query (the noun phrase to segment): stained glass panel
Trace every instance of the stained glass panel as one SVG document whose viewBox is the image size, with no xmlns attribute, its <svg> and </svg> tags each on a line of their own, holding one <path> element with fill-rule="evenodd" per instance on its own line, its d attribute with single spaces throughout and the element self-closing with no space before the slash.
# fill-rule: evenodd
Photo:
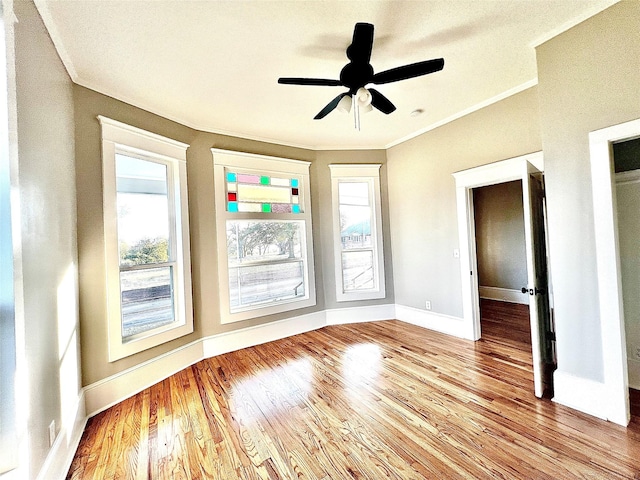
<svg viewBox="0 0 640 480">
<path fill-rule="evenodd" d="M 289 213 L 303 213 L 300 204 L 300 193 L 299 180 L 295 178 L 271 177 L 266 175 L 248 174 L 226 171 L 227 211 L 234 212 Z"/>
</svg>

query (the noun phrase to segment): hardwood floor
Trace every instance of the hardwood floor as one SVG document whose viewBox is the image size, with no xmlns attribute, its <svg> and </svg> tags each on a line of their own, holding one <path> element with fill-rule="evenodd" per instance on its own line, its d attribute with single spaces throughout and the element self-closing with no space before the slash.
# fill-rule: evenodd
<svg viewBox="0 0 640 480">
<path fill-rule="evenodd" d="M 457 339 L 397 321 L 386 321 L 329 327 L 205 360 L 90 419 L 68 475 L 69 479 L 323 479 L 451 479 L 459 478 L 560 479 L 583 478 L 597 479 L 640 478 L 640 423 L 635 418 L 627 429 L 534 397 L 530 354 L 485 331 L 480 342 Z"/>
<path fill-rule="evenodd" d="M 531 352 L 531 329 L 528 305 L 491 300 L 485 299 L 481 299 L 480 303 L 481 319 L 481 328 L 482 336 L 489 338 L 494 342 L 504 343 Z"/>
</svg>

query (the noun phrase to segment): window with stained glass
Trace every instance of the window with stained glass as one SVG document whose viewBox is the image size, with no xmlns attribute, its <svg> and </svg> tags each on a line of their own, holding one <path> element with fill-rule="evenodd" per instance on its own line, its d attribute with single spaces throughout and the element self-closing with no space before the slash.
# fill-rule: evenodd
<svg viewBox="0 0 640 480">
<path fill-rule="evenodd" d="M 218 245 L 219 265 L 225 267 L 219 269 L 221 317 L 223 324 L 299 308 L 315 304 L 309 189 L 308 162 L 239 153 L 213 149 L 216 196 L 216 212 L 218 224 Z"/>
</svg>

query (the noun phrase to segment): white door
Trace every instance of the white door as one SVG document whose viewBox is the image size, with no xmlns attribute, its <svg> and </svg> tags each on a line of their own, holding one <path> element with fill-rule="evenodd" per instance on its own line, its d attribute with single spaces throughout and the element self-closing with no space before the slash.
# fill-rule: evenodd
<svg viewBox="0 0 640 480">
<path fill-rule="evenodd" d="M 543 176 L 536 167 L 526 161 L 526 170 L 523 174 L 523 196 L 528 285 L 521 290 L 530 296 L 529 308 L 530 314 L 532 349 L 534 381 L 534 392 L 537 397 L 542 397 L 546 390 L 552 390 L 552 374 L 555 369 L 554 346 L 555 336 L 552 325 L 550 312 L 545 225 L 544 194 Z"/>
</svg>

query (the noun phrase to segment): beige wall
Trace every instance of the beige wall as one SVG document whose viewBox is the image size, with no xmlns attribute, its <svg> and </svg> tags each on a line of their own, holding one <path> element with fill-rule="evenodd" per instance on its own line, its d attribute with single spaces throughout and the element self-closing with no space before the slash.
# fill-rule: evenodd
<svg viewBox="0 0 640 480">
<path fill-rule="evenodd" d="M 88 385 L 175 349 L 192 341 L 212 335 L 328 308 L 386 303 L 393 303 L 392 273 L 385 183 L 385 166 L 382 167 L 383 192 L 383 223 L 385 227 L 387 275 L 387 299 L 345 304 L 336 304 L 331 229 L 330 163 L 385 163 L 385 151 L 320 152 L 198 131 L 191 129 L 80 86 L 74 86 L 76 129 L 78 212 L 78 247 L 80 263 L 80 309 L 83 355 L 82 360 L 83 384 Z M 168 343 L 110 363 L 105 339 L 107 334 L 105 294 L 101 145 L 98 114 L 189 144 L 187 164 L 194 314 L 194 333 Z M 218 273 L 213 166 L 211 148 L 224 149 L 310 161 L 311 191 L 317 306 L 225 325 L 220 324 L 218 288 Z"/>
<path fill-rule="evenodd" d="M 57 432 L 68 421 L 67 412 L 74 414 L 80 386 L 77 300 L 76 199 L 74 168 L 74 125 L 72 84 L 32 2 L 18 1 L 13 4 L 18 21 L 15 25 L 15 52 L 17 119 L 17 143 L 22 277 L 16 269 L 17 292 L 24 295 L 16 300 L 24 309 L 17 323 L 24 331 L 24 351 L 26 359 L 18 386 L 27 389 L 20 392 L 20 412 L 28 412 L 27 425 L 19 425 L 21 436 L 26 434 L 26 447 L 28 466 L 21 462 L 18 478 L 36 478 L 49 451 L 49 424 L 55 420 Z"/>
<path fill-rule="evenodd" d="M 591 131 L 640 118 L 640 1 L 622 1 L 537 48 L 541 124 L 544 147 L 549 236 L 550 263 L 553 285 L 559 370 L 575 376 L 599 381 L 603 380 L 603 356 L 599 312 L 588 133 Z"/>
<path fill-rule="evenodd" d="M 522 287 L 527 285 L 527 275 L 524 224 L 522 181 L 514 181 L 474 189 L 474 208 L 479 286 L 495 287 L 519 291 Z"/>
<path fill-rule="evenodd" d="M 541 150 L 537 89 L 532 88 L 389 149 L 387 153 L 390 222 L 396 304 L 424 309 L 426 300 L 430 300 L 434 312 L 462 318 L 462 298 L 459 260 L 453 257 L 454 248 L 459 248 L 458 241 L 455 184 L 452 173 L 473 167 Z"/>
</svg>

